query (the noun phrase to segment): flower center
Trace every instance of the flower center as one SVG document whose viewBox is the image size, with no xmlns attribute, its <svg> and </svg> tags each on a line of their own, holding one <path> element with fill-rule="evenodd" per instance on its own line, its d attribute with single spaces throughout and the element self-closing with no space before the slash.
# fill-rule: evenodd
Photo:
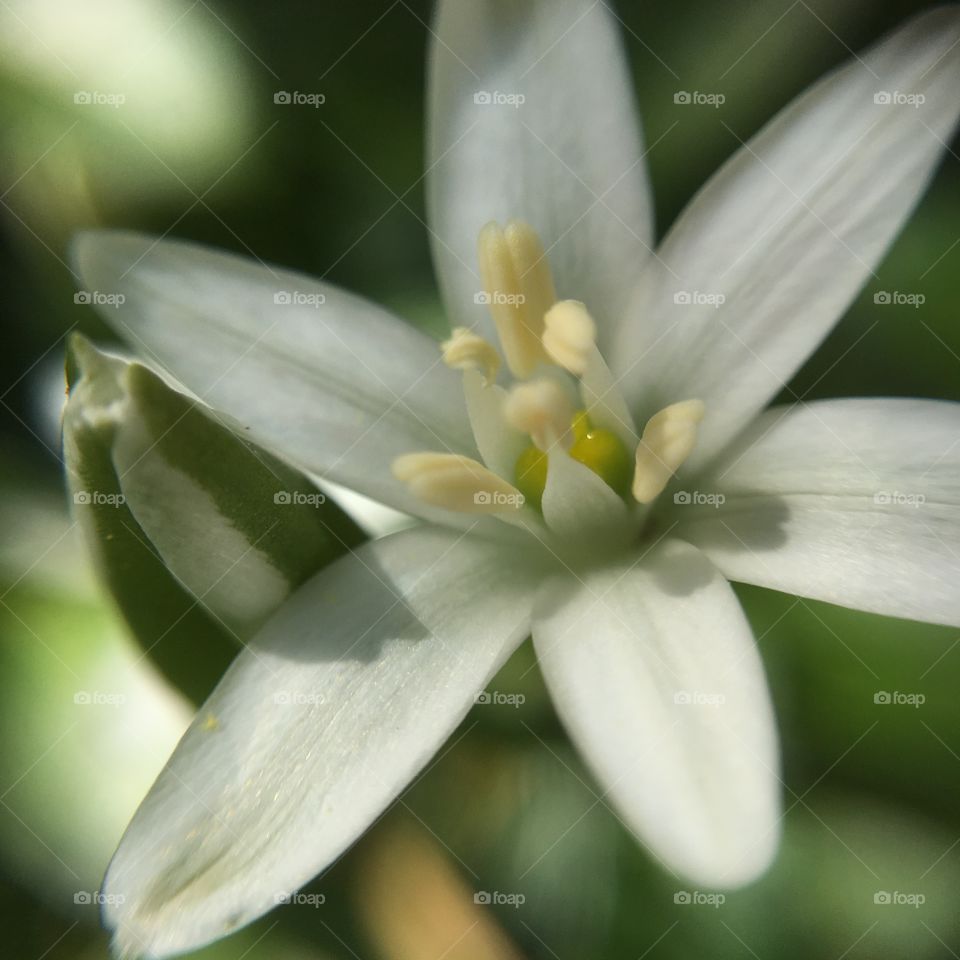
<svg viewBox="0 0 960 960">
<path fill-rule="evenodd" d="M 569 427 L 572 440 L 567 452 L 571 458 L 586 466 L 625 500 L 629 497 L 634 470 L 634 462 L 626 446 L 613 431 L 597 427 L 591 423 L 588 412 L 582 408 L 573 415 Z M 548 453 L 534 443 L 524 449 L 517 459 L 514 478 L 515 485 L 524 496 L 525 502 L 539 508 L 546 485 L 549 459 Z"/>
<path fill-rule="evenodd" d="M 551 465 L 555 458 L 575 461 L 574 471 L 586 468 L 609 488 L 607 497 L 624 505 L 649 504 L 658 496 L 693 449 L 704 406 L 696 399 L 670 405 L 649 419 L 640 437 L 615 381 L 596 345 L 596 325 L 583 303 L 557 300 L 545 252 L 534 229 L 525 223 L 513 221 L 503 228 L 493 222 L 484 227 L 479 236 L 479 261 L 485 291 L 477 298 L 487 305 L 497 333 L 501 351 L 471 329 L 457 327 L 442 347 L 444 363 L 464 372 L 464 387 L 471 424 L 483 463 L 457 454 L 413 453 L 395 459 L 392 473 L 424 501 L 454 511 L 499 514 L 505 519 L 525 509 L 549 514 L 545 500 L 554 481 Z M 513 379 L 509 387 L 497 385 L 501 354 Z M 570 478 L 569 469 L 557 473 Z"/>
</svg>

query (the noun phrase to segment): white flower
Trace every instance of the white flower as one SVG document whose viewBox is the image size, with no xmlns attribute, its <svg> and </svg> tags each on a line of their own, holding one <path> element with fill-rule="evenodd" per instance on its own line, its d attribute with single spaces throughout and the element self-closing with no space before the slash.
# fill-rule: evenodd
<svg viewBox="0 0 960 960">
<path fill-rule="evenodd" d="M 530 632 L 558 711 L 616 812 L 666 866 L 703 885 L 736 886 L 758 876 L 777 850 L 779 819 L 777 739 L 760 659 L 728 578 L 893 616 L 960 624 L 960 408 L 936 401 L 846 399 L 764 410 L 857 294 L 929 181 L 960 108 L 960 17 L 953 7 L 926 13 L 810 89 L 740 150 L 696 197 L 656 250 L 641 146 L 617 34 L 608 7 L 593 0 L 444 0 L 432 56 L 429 198 L 436 265 L 454 334 L 443 349 L 380 308 L 326 284 L 199 247 L 123 233 L 85 235 L 74 251 L 85 288 L 125 294 L 124 306 L 105 313 L 129 342 L 268 449 L 301 468 L 424 519 L 423 525 L 367 544 L 317 575 L 284 604 L 226 674 L 139 810 L 111 866 L 104 890 L 124 896 L 106 912 L 121 951 L 159 956 L 202 945 L 259 916 L 342 854 L 428 761 L 510 653 Z M 910 507 L 886 490 L 925 498 Z M 877 97 L 888 90 L 922 97 Z"/>
</svg>

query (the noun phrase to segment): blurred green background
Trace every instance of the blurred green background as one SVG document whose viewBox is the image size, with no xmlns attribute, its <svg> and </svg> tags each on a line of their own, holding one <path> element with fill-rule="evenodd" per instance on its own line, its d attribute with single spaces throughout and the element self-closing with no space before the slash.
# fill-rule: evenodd
<svg viewBox="0 0 960 960">
<path fill-rule="evenodd" d="M 6 0 L 0 7 L 0 203 L 4 348 L 0 353 L 0 530 L 0 925 L 4 958 L 106 958 L 93 895 L 121 830 L 189 718 L 191 704 L 152 670 L 97 583 L 68 517 L 59 445 L 65 335 L 73 330 L 106 343 L 109 335 L 89 307 L 75 304 L 64 248 L 76 229 L 107 224 L 196 239 L 310 272 L 387 303 L 410 321 L 441 329 L 423 222 L 424 55 L 432 6 L 427 0 L 335 3 L 161 0 Z M 958 631 L 878 618 L 754 589 L 739 589 L 767 662 L 783 738 L 787 838 L 776 866 L 764 880 L 716 905 L 674 902 L 690 889 L 654 865 L 609 812 L 556 722 L 528 648 L 522 649 L 490 688 L 523 695 L 522 706 L 478 705 L 441 755 L 355 849 L 310 888 L 323 903 L 285 907 L 200 955 L 212 958 L 543 958 L 650 957 L 861 958 L 957 956 L 960 876 L 960 635 Z M 618 3 L 644 120 L 661 232 L 722 160 L 804 86 L 924 4 L 769 0 L 734 4 Z M 960 398 L 960 158 L 951 152 L 921 206 L 870 286 L 781 399 L 865 394 Z M 677 89 L 724 92 L 721 109 L 674 106 Z M 322 108 L 274 106 L 277 89 L 323 92 Z M 876 289 L 924 294 L 923 307 L 873 305 Z M 77 91 L 125 92 L 122 106 L 74 104 Z M 923 694 L 921 707 L 874 704 L 878 690 Z M 523 904 L 476 905 L 476 891 L 523 895 Z M 876 903 L 879 892 L 900 893 L 921 903 Z M 122 703 L 96 695 L 122 689 Z"/>
</svg>

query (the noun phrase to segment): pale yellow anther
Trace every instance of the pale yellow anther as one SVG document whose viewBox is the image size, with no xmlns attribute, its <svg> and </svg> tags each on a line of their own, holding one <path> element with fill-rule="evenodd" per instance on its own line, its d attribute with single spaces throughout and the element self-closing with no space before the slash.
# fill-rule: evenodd
<svg viewBox="0 0 960 960">
<path fill-rule="evenodd" d="M 477 370 L 483 375 L 486 386 L 495 381 L 501 361 L 500 355 L 493 345 L 466 327 L 458 327 L 453 330 L 450 338 L 441 344 L 442 355 L 445 364 L 454 369 L 465 370 L 472 369 Z"/>
<path fill-rule="evenodd" d="M 698 425 L 703 418 L 705 410 L 704 404 L 699 400 L 693 399 L 670 405 L 656 414 L 648 421 L 636 452 L 636 465 L 632 488 L 634 498 L 641 503 L 650 503 L 661 493 L 675 472 L 691 453 L 696 443 Z"/>
<path fill-rule="evenodd" d="M 524 221 L 512 220 L 507 224 L 504 235 L 509 248 L 525 300 L 525 307 L 531 318 L 531 325 L 542 333 L 545 315 L 557 299 L 552 275 L 546 253 L 535 229 Z"/>
<path fill-rule="evenodd" d="M 570 397 L 560 384 L 553 380 L 539 379 L 515 386 L 510 392 L 504 406 L 504 415 L 507 422 L 518 431 L 528 434 L 539 449 L 547 451 L 552 447 L 567 440 L 575 410 Z"/>
<path fill-rule="evenodd" d="M 480 463 L 462 455 L 424 452 L 403 455 L 393 461 L 392 471 L 395 478 L 406 484 L 414 496 L 426 503 L 456 512 L 481 514 L 508 513 L 518 510 L 524 505 L 524 496 L 518 489 Z"/>
<path fill-rule="evenodd" d="M 594 321 L 582 303 L 569 300 L 559 302 L 552 306 L 545 315 L 545 329 L 543 337 L 543 345 L 550 358 L 557 364 L 575 375 L 580 376 L 585 372 L 596 342 L 596 327 Z"/>
<path fill-rule="evenodd" d="M 504 230 L 495 222 L 488 223 L 481 231 L 478 244 L 480 271 L 490 312 L 495 323 L 507 364 L 515 377 L 525 378 L 532 374 L 538 363 L 546 359 L 542 341 L 545 315 L 556 299 L 548 263 L 540 241 L 532 227 L 519 221 L 511 221 Z"/>
</svg>

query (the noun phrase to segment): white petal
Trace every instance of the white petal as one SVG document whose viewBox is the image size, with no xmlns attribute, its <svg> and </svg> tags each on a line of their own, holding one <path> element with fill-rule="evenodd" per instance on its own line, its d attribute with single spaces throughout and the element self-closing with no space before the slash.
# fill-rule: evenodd
<svg viewBox="0 0 960 960">
<path fill-rule="evenodd" d="M 726 497 L 721 507 L 692 503 L 674 508 L 678 535 L 699 545 L 729 578 L 881 614 L 960 626 L 960 404 L 923 400 L 891 399 L 844 399 L 771 410 L 760 419 L 698 485 L 701 497 Z"/>
<path fill-rule="evenodd" d="M 289 599 L 231 668 L 199 714 L 133 820 L 112 863 L 105 882 L 106 918 L 121 951 L 158 957 L 198 947 L 258 917 L 324 868 L 359 836 L 424 765 L 467 712 L 476 695 L 529 630 L 533 580 L 517 551 L 507 554 L 490 543 L 433 528 L 420 528 L 371 543 L 317 575 Z"/>
<path fill-rule="evenodd" d="M 504 417 L 504 406 L 507 396 L 506 390 L 495 383 L 486 385 L 483 376 L 477 371 L 469 370 L 464 373 L 464 390 L 468 412 L 475 440 L 484 463 L 493 471 L 512 483 L 515 478 L 517 460 L 530 443 L 529 438 L 512 427 Z"/>
<path fill-rule="evenodd" d="M 688 466 L 704 464 L 779 391 L 832 327 L 873 272 L 920 197 L 948 143 L 960 106 L 960 11 L 954 6 L 938 8 L 913 19 L 888 39 L 814 85 L 733 156 L 695 198 L 665 239 L 658 258 L 647 262 L 631 324 L 611 358 L 631 392 L 630 399 L 641 421 L 663 406 L 691 395 L 702 399 L 708 408 L 699 444 Z M 923 103 L 875 103 L 881 94 L 925 97 Z"/>
<path fill-rule="evenodd" d="M 619 384 L 615 381 L 609 368 L 598 349 L 594 348 L 589 356 L 587 366 L 581 379 L 580 386 L 584 406 L 587 410 L 593 423 L 616 433 L 629 450 L 633 450 L 637 446 L 638 438 L 634 421 L 622 394 Z"/>
<path fill-rule="evenodd" d="M 639 565 L 611 566 L 588 575 L 581 583 L 560 576 L 546 585 L 535 606 L 533 636 L 540 663 L 561 717 L 612 804 L 632 831 L 671 869 L 692 882 L 712 886 L 736 886 L 752 879 L 770 863 L 779 839 L 778 755 L 775 726 L 761 663 L 749 626 L 729 585 L 694 547 L 674 541 L 659 547 Z"/>
<path fill-rule="evenodd" d="M 163 456 L 145 428 L 139 411 L 132 405 L 117 430 L 113 456 L 126 502 L 144 533 L 173 576 L 232 630 L 244 632 L 252 625 L 260 625 L 268 612 L 272 612 L 289 593 L 292 585 L 267 551 L 260 549 L 235 523 L 197 477 L 175 466 Z"/>
<path fill-rule="evenodd" d="M 637 525 L 631 521 L 631 512 L 618 494 L 598 475 L 583 464 L 570 457 L 567 452 L 558 446 L 549 451 L 547 477 L 542 499 L 543 517 L 552 533 L 572 546 L 581 555 L 598 548 L 605 552 L 628 543 Z"/>
<path fill-rule="evenodd" d="M 491 329 L 484 307 L 473 300 L 482 289 L 477 263 L 477 238 L 482 227 L 491 220 L 525 219 L 541 234 L 561 298 L 584 300 L 603 328 L 620 318 L 641 263 L 653 243 L 651 205 L 629 74 L 613 14 L 605 3 L 592 0 L 526 0 L 520 4 L 498 0 L 441 0 L 431 52 L 428 199 L 435 262 L 451 323 Z M 517 105 L 495 102 L 498 96 L 525 98 Z"/>
<path fill-rule="evenodd" d="M 105 232 L 80 235 L 73 252 L 85 290 L 124 296 L 119 308 L 105 307 L 102 315 L 133 348 L 163 366 L 203 401 L 232 418 L 242 433 L 297 466 L 407 512 L 453 522 L 454 516 L 424 508 L 390 475 L 390 462 L 401 454 L 427 449 L 475 454 L 458 375 L 442 366 L 439 347 L 424 335 L 366 301 L 322 282 L 200 246 L 128 233 Z"/>
<path fill-rule="evenodd" d="M 372 539 L 383 537 L 418 524 L 412 517 L 339 485 L 327 481 L 322 483 L 322 488 L 347 515 Z"/>
</svg>

